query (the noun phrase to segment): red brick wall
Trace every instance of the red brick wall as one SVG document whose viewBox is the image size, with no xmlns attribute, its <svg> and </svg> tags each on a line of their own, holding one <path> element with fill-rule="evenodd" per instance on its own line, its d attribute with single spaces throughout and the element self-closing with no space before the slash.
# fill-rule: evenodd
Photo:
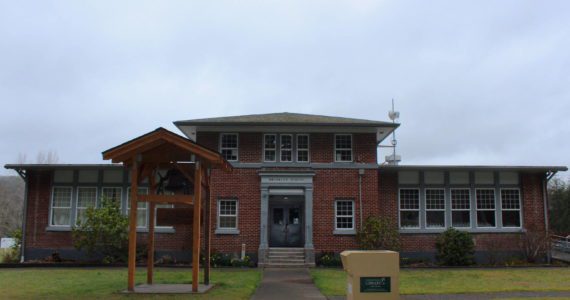
<svg viewBox="0 0 570 300">
<path fill-rule="evenodd" d="M 545 224 L 543 192 L 543 181 L 545 175 L 539 174 L 522 174 L 521 179 L 521 189 L 523 205 L 523 222 L 524 226 L 527 230 L 540 231 L 545 231 Z"/>
</svg>

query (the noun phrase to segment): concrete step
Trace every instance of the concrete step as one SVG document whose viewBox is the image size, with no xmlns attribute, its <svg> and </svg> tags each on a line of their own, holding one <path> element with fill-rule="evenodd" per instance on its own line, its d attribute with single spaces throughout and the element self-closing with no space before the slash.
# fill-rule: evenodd
<svg viewBox="0 0 570 300">
<path fill-rule="evenodd" d="M 269 260 L 270 259 L 304 259 L 304 255 L 271 255 L 271 254 L 267 256 Z"/>
<path fill-rule="evenodd" d="M 304 264 L 305 262 L 305 260 L 303 259 L 271 259 L 271 258 L 266 262 L 271 263 L 283 263 L 300 264 Z"/>
<path fill-rule="evenodd" d="M 262 266 L 262 267 L 269 268 L 301 268 L 310 267 L 313 265 L 302 263 L 267 263 Z"/>
</svg>

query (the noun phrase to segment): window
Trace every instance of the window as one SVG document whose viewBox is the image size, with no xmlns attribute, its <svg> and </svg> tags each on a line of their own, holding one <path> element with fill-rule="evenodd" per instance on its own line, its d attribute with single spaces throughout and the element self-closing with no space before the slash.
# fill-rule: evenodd
<svg viewBox="0 0 570 300">
<path fill-rule="evenodd" d="M 477 215 L 477 227 L 496 227 L 495 216 L 495 189 L 476 189 Z"/>
<path fill-rule="evenodd" d="M 229 161 L 238 161 L 238 135 L 236 134 L 221 134 L 220 148 L 220 152 L 225 159 Z"/>
<path fill-rule="evenodd" d="M 71 224 L 72 191 L 72 187 L 54 187 L 52 197 L 52 201 L 51 226 L 70 226 Z"/>
<path fill-rule="evenodd" d="M 102 198 L 109 200 L 117 204 L 121 209 L 122 207 L 122 188 L 118 187 L 103 187 L 102 190 Z"/>
<path fill-rule="evenodd" d="M 138 202 L 137 207 L 137 227 L 144 228 L 147 226 L 147 215 L 148 209 L 147 211 L 148 203 L 146 202 Z M 130 198 L 131 200 L 131 196 L 130 192 L 131 190 L 130 186 L 127 190 L 127 212 L 126 210 L 127 217 L 130 213 L 131 203 Z M 144 187 L 139 187 L 138 190 L 138 194 L 141 195 L 147 195 L 148 193 L 148 189 Z"/>
<path fill-rule="evenodd" d="M 419 190 L 417 189 L 400 189 L 400 228 L 419 228 Z"/>
<path fill-rule="evenodd" d="M 521 219 L 520 208 L 521 210 L 520 201 L 520 193 L 519 189 L 502 189 L 501 192 L 502 222 L 503 227 L 521 227 Z"/>
<path fill-rule="evenodd" d="M 284 135 L 280 135 L 280 160 L 284 162 L 288 162 L 292 161 L 292 135 L 288 134 Z"/>
<path fill-rule="evenodd" d="M 444 189 L 425 189 L 426 217 L 426 228 L 445 228 L 445 196 Z"/>
<path fill-rule="evenodd" d="M 172 204 L 158 204 L 156 205 L 155 206 L 155 216 L 157 216 L 157 209 L 162 208 L 174 208 L 174 205 Z M 158 224 L 156 217 L 155 220 L 155 226 L 156 228 L 173 229 L 173 226 L 167 225 L 162 225 Z"/>
<path fill-rule="evenodd" d="M 218 229 L 237 229 L 237 200 L 218 200 Z"/>
<path fill-rule="evenodd" d="M 336 134 L 335 137 L 335 162 L 352 162 L 352 135 L 348 134 Z"/>
<path fill-rule="evenodd" d="M 335 203 L 335 229 L 340 230 L 350 230 L 354 229 L 354 201 L 350 200 L 336 200 Z"/>
<path fill-rule="evenodd" d="M 471 227 L 470 216 L 470 189 L 451 189 L 451 204 L 452 216 L 451 214 L 452 222 L 452 227 L 462 228 Z"/>
<path fill-rule="evenodd" d="M 264 161 L 271 162 L 275 162 L 276 160 L 277 142 L 276 135 L 274 134 L 267 134 L 265 135 L 264 136 Z"/>
<path fill-rule="evenodd" d="M 300 162 L 308 162 L 309 160 L 309 135 L 304 134 L 297 135 L 297 161 Z"/>
<path fill-rule="evenodd" d="M 96 207 L 97 191 L 97 187 L 78 187 L 77 192 L 76 220 L 76 224 L 78 225 L 85 220 L 85 213 L 89 207 Z"/>
</svg>

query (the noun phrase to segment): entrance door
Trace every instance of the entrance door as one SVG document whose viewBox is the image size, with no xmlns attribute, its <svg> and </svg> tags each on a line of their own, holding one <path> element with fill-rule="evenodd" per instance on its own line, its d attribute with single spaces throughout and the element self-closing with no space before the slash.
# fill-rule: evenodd
<svg viewBox="0 0 570 300">
<path fill-rule="evenodd" d="M 270 208 L 270 236 L 269 243 L 270 247 L 299 247 L 303 246 L 302 227 L 303 229 L 302 211 L 300 205 L 277 205 Z"/>
</svg>

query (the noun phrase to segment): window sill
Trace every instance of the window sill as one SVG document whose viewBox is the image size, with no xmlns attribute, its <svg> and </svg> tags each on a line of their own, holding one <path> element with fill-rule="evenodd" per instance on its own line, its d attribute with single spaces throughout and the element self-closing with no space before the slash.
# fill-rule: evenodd
<svg viewBox="0 0 570 300">
<path fill-rule="evenodd" d="M 477 234 L 478 233 L 523 233 L 525 229 L 519 228 L 504 228 L 500 229 L 496 228 L 491 228 L 487 229 L 481 228 L 454 228 L 460 231 L 464 231 Z M 440 229 L 400 229 L 399 232 L 401 234 L 438 234 L 444 232 L 448 228 L 442 228 Z"/>
<path fill-rule="evenodd" d="M 222 235 L 237 235 L 241 232 L 237 229 L 216 229 L 215 232 L 215 234 Z"/>
<path fill-rule="evenodd" d="M 48 231 L 59 232 L 63 232 L 70 231 L 72 230 L 71 226 L 49 226 L 44 230 Z"/>
<path fill-rule="evenodd" d="M 338 230 L 338 229 L 333 231 L 333 235 L 355 235 L 356 233 L 357 232 L 353 229 L 349 230 Z"/>
</svg>

